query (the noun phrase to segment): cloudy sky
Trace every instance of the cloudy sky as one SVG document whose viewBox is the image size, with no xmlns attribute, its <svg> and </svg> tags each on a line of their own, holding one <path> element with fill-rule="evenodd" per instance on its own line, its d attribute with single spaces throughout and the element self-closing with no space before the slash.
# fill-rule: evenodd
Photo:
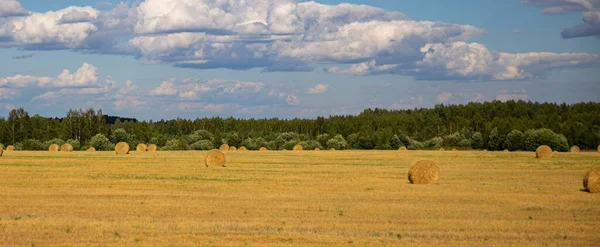
<svg viewBox="0 0 600 247">
<path fill-rule="evenodd" d="M 255 117 L 311 117 L 338 114 L 355 114 L 366 108 L 402 109 L 482 101 L 518 99 L 557 102 L 600 101 L 600 0 L 358 0 L 354 1 L 328 0 L 310 1 L 278 0 L 147 0 L 143 1 L 37 0 L 0 0 L 0 116 L 7 116 L 8 110 L 17 107 L 46 116 L 63 116 L 69 108 L 102 108 L 105 113 L 147 119 L 214 116 Z"/>
</svg>

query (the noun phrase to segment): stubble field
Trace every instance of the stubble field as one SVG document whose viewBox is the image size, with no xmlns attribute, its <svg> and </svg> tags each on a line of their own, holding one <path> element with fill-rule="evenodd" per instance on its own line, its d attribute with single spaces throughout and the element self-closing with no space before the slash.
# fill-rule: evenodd
<svg viewBox="0 0 600 247">
<path fill-rule="evenodd" d="M 559 153 L 550 159 L 535 159 L 535 154 L 526 152 L 438 151 L 309 151 L 227 152 L 227 168 L 204 167 L 204 152 L 134 152 L 120 157 L 111 152 L 74 152 L 70 153 L 30 152 L 6 152 L 0 159 L 0 246 L 35 246 L 62 245 L 95 246 L 116 245 L 123 246 L 164 245 L 217 246 L 295 246 L 300 245 L 341 246 L 454 246 L 458 245 L 481 246 L 600 246 L 600 194 L 583 193 L 582 178 L 587 170 L 600 163 L 600 154 L 595 152 Z M 410 165 L 418 159 L 436 160 L 441 170 L 441 179 L 434 185 L 410 185 L 406 176 Z"/>
</svg>

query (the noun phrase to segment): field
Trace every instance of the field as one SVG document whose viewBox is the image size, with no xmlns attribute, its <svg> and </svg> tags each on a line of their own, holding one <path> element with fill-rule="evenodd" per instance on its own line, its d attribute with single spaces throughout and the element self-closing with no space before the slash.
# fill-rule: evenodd
<svg viewBox="0 0 600 247">
<path fill-rule="evenodd" d="M 227 168 L 205 167 L 203 163 L 205 152 L 179 152 L 133 153 L 120 157 L 111 152 L 86 153 L 6 152 L 0 159 L 0 246 L 38 246 L 61 245 L 98 246 L 186 245 L 195 246 L 287 246 L 306 245 L 329 246 L 454 246 L 458 245 L 479 246 L 600 246 L 600 195 L 583 192 L 582 180 L 584 173 L 594 165 L 600 165 L 600 154 L 595 152 L 569 153 L 555 153 L 552 159 L 535 160 L 535 154 L 523 152 L 439 151 L 331 151 L 227 152 Z M 412 185 L 408 183 L 407 172 L 410 165 L 418 159 L 436 160 L 441 170 L 441 179 L 435 185 Z"/>
</svg>

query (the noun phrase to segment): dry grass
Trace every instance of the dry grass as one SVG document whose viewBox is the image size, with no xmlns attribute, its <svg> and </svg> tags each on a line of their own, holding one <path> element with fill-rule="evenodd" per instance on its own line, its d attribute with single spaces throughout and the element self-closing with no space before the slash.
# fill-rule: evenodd
<svg viewBox="0 0 600 247">
<path fill-rule="evenodd" d="M 584 152 L 578 154 L 558 153 L 551 159 L 535 159 L 532 152 L 496 152 L 466 151 L 456 152 L 414 151 L 408 152 L 386 151 L 355 151 L 313 152 L 308 155 L 302 152 L 228 152 L 227 168 L 205 167 L 200 164 L 207 152 L 193 151 L 145 153 L 138 155 L 116 156 L 112 151 L 59 153 L 22 151 L 3 154 L 0 163 L 0 246 L 328 246 L 597 246 L 600 241 L 598 230 L 600 219 L 600 195 L 582 192 L 582 177 L 591 167 L 600 165 L 600 153 Z M 435 185 L 415 186 L 406 181 L 410 164 L 425 159 L 437 161 L 443 175 Z"/>
<path fill-rule="evenodd" d="M 553 156 L 553 152 L 551 148 L 550 147 L 546 145 L 542 145 L 536 149 L 536 158 L 550 158 Z"/>
<path fill-rule="evenodd" d="M 57 144 L 51 144 L 48 149 L 51 152 L 56 152 L 60 150 L 60 146 Z"/>
<path fill-rule="evenodd" d="M 298 144 L 299 145 L 295 145 L 293 148 L 293 151 L 303 151 L 303 147 L 302 146 Z"/>
<path fill-rule="evenodd" d="M 143 152 L 149 151 L 148 150 L 148 146 L 142 143 L 139 143 L 136 147 L 136 151 Z"/>
<path fill-rule="evenodd" d="M 588 192 L 593 193 L 600 193 L 600 166 L 596 166 L 589 170 L 584 176 L 583 183 L 584 187 Z"/>
<path fill-rule="evenodd" d="M 61 145 L 60 151 L 65 152 L 72 152 L 74 148 L 73 147 L 71 144 L 66 143 L 66 144 Z"/>
<path fill-rule="evenodd" d="M 226 165 L 226 158 L 224 154 L 221 150 L 214 149 L 212 150 L 207 152 L 205 159 L 205 163 L 206 167 L 216 166 L 217 167 L 225 167 Z"/>
<path fill-rule="evenodd" d="M 125 142 L 120 142 L 115 145 L 115 153 L 119 155 L 129 154 L 130 148 L 130 146 Z"/>
</svg>

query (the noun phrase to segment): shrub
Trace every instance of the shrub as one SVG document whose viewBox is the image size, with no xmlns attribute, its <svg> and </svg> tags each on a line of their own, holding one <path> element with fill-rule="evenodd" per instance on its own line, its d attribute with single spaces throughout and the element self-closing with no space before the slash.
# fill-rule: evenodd
<svg viewBox="0 0 600 247">
<path fill-rule="evenodd" d="M 23 142 L 23 150 L 30 150 L 34 151 L 45 150 L 47 149 L 47 145 L 46 147 L 45 144 L 38 140 L 34 139 L 28 139 Z"/>
<path fill-rule="evenodd" d="M 525 132 L 523 140 L 525 150 L 530 151 L 536 150 L 539 146 L 543 145 L 547 145 L 553 150 L 564 152 L 568 151 L 569 148 L 567 139 L 563 136 L 555 133 L 549 129 L 544 128 L 540 129 L 534 130 L 529 130 Z"/>
<path fill-rule="evenodd" d="M 191 143 L 191 148 L 195 150 L 210 150 L 214 149 L 214 144 L 209 140 L 200 140 L 196 142 L 195 141 L 192 145 Z"/>
<path fill-rule="evenodd" d="M 328 140 L 327 143 L 327 148 L 329 149 L 333 148 L 337 150 L 344 150 L 348 148 L 348 142 L 344 139 L 342 135 L 336 135 L 335 137 Z"/>
<path fill-rule="evenodd" d="M 474 149 L 483 149 L 484 147 L 484 141 L 483 136 L 481 132 L 474 132 L 471 137 L 472 142 L 471 143 L 471 147 Z"/>
<path fill-rule="evenodd" d="M 505 136 L 501 135 L 496 127 L 491 132 L 489 137 L 488 140 L 488 149 L 493 150 L 502 150 Z"/>
<path fill-rule="evenodd" d="M 504 148 L 509 150 L 511 151 L 522 150 L 523 148 L 523 141 L 524 135 L 521 131 L 517 130 L 513 130 L 507 134 L 504 144 Z"/>
<path fill-rule="evenodd" d="M 435 150 L 437 150 L 443 147 L 444 139 L 440 137 L 434 137 L 429 140 L 424 142 L 423 144 L 424 148 Z"/>
<path fill-rule="evenodd" d="M 77 140 L 70 139 L 66 141 L 66 144 L 70 144 L 73 148 L 73 150 L 79 150 L 81 149 L 81 145 L 79 141 Z"/>
<path fill-rule="evenodd" d="M 94 147 L 96 150 L 101 151 L 109 151 L 113 150 L 114 144 L 112 144 L 108 138 L 102 134 L 98 134 L 91 138 L 89 142 L 89 146 Z"/>
<path fill-rule="evenodd" d="M 405 146 L 405 143 L 403 142 L 402 141 L 398 135 L 394 135 L 391 139 L 390 141 L 390 145 L 392 149 L 398 149 L 403 146 Z"/>
<path fill-rule="evenodd" d="M 322 146 L 327 146 L 327 142 L 331 139 L 330 135 L 326 133 L 323 134 L 319 135 L 318 135 L 316 139 Z"/>
<path fill-rule="evenodd" d="M 163 150 L 173 151 L 178 150 L 185 150 L 185 145 L 183 141 L 178 139 L 174 139 L 167 141 L 167 143 L 160 149 Z"/>
</svg>

